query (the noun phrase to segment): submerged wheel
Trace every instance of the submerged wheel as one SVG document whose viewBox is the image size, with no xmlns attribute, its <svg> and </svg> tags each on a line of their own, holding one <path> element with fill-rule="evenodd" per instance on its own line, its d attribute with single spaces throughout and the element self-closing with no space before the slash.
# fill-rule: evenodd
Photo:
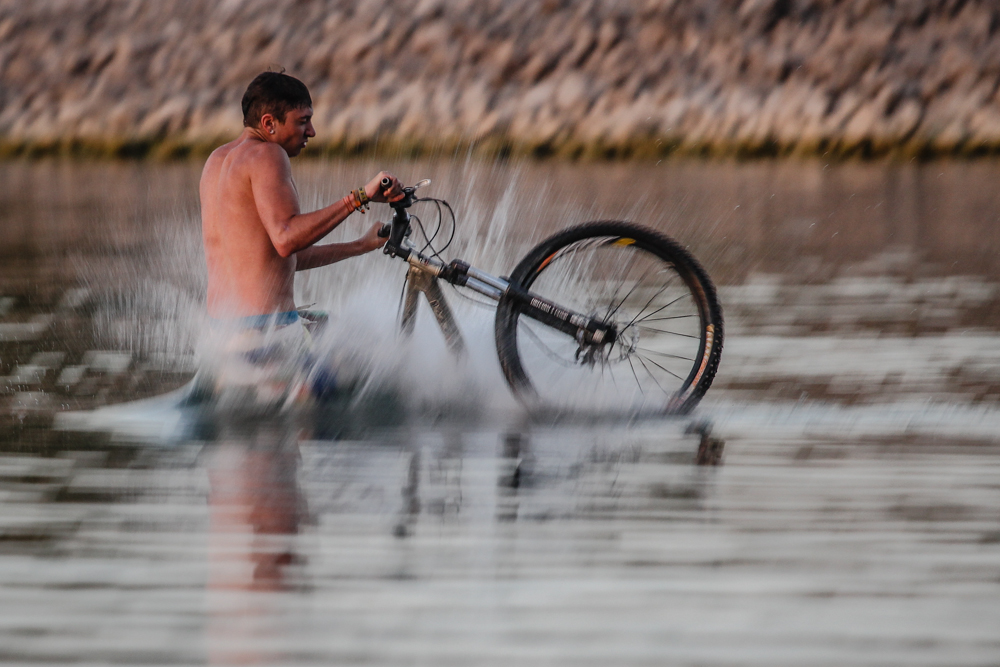
<svg viewBox="0 0 1000 667">
<path fill-rule="evenodd" d="M 613 324 L 617 333 L 614 342 L 601 345 L 585 344 L 526 315 L 515 299 L 504 296 L 497 307 L 495 334 L 501 368 L 512 391 L 525 406 L 534 411 L 577 411 L 617 413 L 686 413 L 695 407 L 712 383 L 719 363 L 723 340 L 723 318 L 714 287 L 704 269 L 683 247 L 664 235 L 636 224 L 609 221 L 589 223 L 568 229 L 540 243 L 514 268 L 509 281 L 565 308 Z"/>
</svg>

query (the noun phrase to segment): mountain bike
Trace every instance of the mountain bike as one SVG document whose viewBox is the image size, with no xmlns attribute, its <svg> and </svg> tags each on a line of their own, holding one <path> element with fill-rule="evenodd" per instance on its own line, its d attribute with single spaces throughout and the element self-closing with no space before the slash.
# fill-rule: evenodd
<svg viewBox="0 0 1000 667">
<path fill-rule="evenodd" d="M 457 258 L 447 262 L 440 257 L 455 235 L 455 214 L 446 200 L 418 197 L 415 191 L 431 182 L 427 179 L 403 189 L 404 197 L 390 204 L 394 217 L 379 233 L 387 238 L 382 252 L 409 263 L 400 320 L 403 332 L 412 332 L 421 294 L 425 297 L 451 351 L 461 356 L 466 344 L 440 285 L 441 281 L 476 292 L 496 302 L 495 341 L 501 370 L 514 396 L 531 412 L 567 411 L 687 414 L 699 403 L 715 377 L 723 346 L 723 316 L 712 281 L 696 259 L 677 242 L 647 227 L 623 221 L 596 221 L 568 228 L 539 243 L 516 265 L 509 276 L 496 277 Z M 437 230 L 431 235 L 410 208 L 421 201 L 437 205 Z M 451 237 L 440 250 L 433 247 L 446 212 L 451 216 Z M 424 238 L 422 248 L 410 239 L 415 224 Z"/>
</svg>

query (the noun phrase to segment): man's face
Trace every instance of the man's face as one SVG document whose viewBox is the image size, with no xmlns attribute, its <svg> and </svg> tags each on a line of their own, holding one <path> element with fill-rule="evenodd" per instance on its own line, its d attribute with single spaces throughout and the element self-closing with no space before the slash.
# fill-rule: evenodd
<svg viewBox="0 0 1000 667">
<path fill-rule="evenodd" d="M 313 111 L 310 106 L 289 111 L 286 113 L 284 122 L 276 122 L 274 139 L 285 151 L 289 157 L 297 156 L 306 145 L 309 138 L 314 137 L 316 133 L 311 122 Z"/>
</svg>

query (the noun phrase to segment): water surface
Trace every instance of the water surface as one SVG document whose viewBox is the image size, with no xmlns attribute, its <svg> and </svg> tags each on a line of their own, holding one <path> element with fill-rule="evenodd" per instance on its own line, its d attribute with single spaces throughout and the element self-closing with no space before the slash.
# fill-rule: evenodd
<svg viewBox="0 0 1000 667">
<path fill-rule="evenodd" d="M 997 256 L 1000 207 L 995 163 L 872 164 L 671 162 L 639 164 L 482 163 L 461 161 L 389 164 L 405 180 L 432 177 L 432 193 L 453 202 L 460 224 L 449 254 L 503 275 L 532 244 L 565 225 L 604 218 L 640 220 L 684 242 L 718 282 L 727 320 L 726 346 L 717 382 L 693 418 L 597 423 L 530 423 L 508 395 L 496 366 L 489 310 L 449 292 L 472 353 L 465 364 L 452 361 L 424 313 L 412 342 L 396 338 L 395 319 L 404 268 L 377 254 L 300 276 L 296 297 L 335 314 L 328 351 L 366 355 L 403 404 L 378 398 L 287 415 L 208 416 L 145 404 L 92 417 L 86 410 L 164 394 L 190 379 L 202 314 L 204 278 L 197 215 L 197 163 L 0 163 L 0 659 L 12 664 L 754 664 L 991 665 L 1000 654 L 1000 565 Z M 298 163 L 299 190 L 309 208 L 330 201 L 378 170 L 373 162 Z M 695 465 L 700 445 L 723 447 L 721 465 Z M 333 238 L 357 235 L 372 218 L 355 216 Z"/>
</svg>

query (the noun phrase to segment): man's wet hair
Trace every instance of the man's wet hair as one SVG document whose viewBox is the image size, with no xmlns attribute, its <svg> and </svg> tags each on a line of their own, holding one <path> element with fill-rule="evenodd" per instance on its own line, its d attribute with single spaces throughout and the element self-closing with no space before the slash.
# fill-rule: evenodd
<svg viewBox="0 0 1000 667">
<path fill-rule="evenodd" d="M 272 72 L 268 71 L 260 74 L 250 83 L 242 99 L 243 123 L 245 127 L 256 127 L 263 115 L 270 114 L 279 122 L 284 122 L 287 112 L 297 109 L 312 106 L 312 101 L 307 87 L 299 80 L 282 72 Z"/>
</svg>

